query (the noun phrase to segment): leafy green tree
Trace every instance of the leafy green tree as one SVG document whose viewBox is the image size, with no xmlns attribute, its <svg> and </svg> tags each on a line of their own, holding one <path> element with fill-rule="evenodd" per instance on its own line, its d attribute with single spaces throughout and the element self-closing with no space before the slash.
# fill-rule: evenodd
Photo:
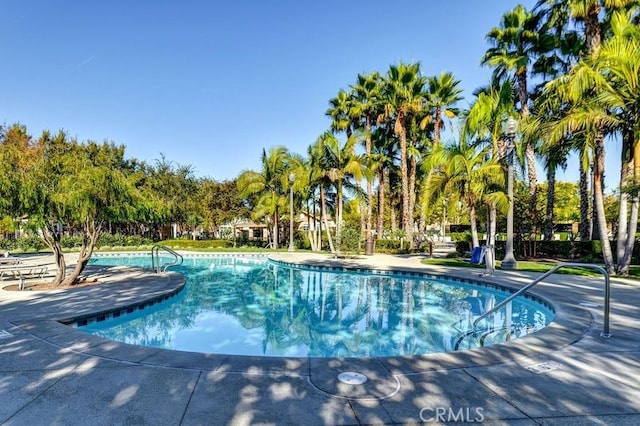
<svg viewBox="0 0 640 426">
<path fill-rule="evenodd" d="M 239 193 L 236 179 L 219 182 L 211 179 L 203 179 L 200 184 L 199 195 L 203 212 L 205 224 L 216 232 L 220 226 L 237 218 L 249 217 L 249 210 Z"/>
<path fill-rule="evenodd" d="M 58 270 L 51 284 L 64 286 L 75 284 L 89 261 L 99 237 L 108 221 L 132 220 L 137 217 L 150 216 L 150 211 L 129 177 L 123 170 L 124 158 L 124 147 L 108 143 L 89 142 L 82 144 L 70 138 L 62 131 L 55 135 L 45 131 L 37 141 L 28 147 L 34 152 L 28 163 L 22 164 L 21 172 L 19 213 L 28 217 L 28 226 L 35 230 L 53 252 Z M 65 228 L 79 233 L 82 238 L 82 243 L 74 270 L 67 275 L 66 262 L 60 243 Z"/>
</svg>

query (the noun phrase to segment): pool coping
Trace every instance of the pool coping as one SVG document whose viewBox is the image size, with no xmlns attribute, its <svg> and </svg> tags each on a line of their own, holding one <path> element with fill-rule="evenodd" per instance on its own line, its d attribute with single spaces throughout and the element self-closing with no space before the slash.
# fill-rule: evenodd
<svg viewBox="0 0 640 426">
<path fill-rule="evenodd" d="M 361 371 L 373 371 L 380 376 L 410 375 L 433 371 L 449 370 L 509 363 L 523 363 L 569 346 L 582 339 L 593 327 L 594 319 L 589 311 L 571 304 L 542 284 L 531 294 L 553 306 L 555 317 L 552 323 L 538 332 L 507 342 L 486 347 L 452 352 L 405 356 L 370 358 L 259 357 L 251 356 L 198 353 L 136 346 L 104 339 L 64 325 L 60 321 L 69 320 L 68 315 L 12 321 L 15 326 L 37 338 L 63 350 L 123 363 L 137 365 L 243 374 L 267 374 L 322 377 L 324 371 L 351 369 Z M 128 301 L 129 305 L 139 304 L 178 291 L 185 285 L 185 278 L 176 272 L 157 275 L 148 272 L 154 276 L 166 278 L 161 290 L 156 289 L 150 294 L 138 294 L 135 302 Z M 424 264 L 415 268 L 391 266 L 377 268 L 384 271 L 419 273 L 419 268 L 426 276 L 441 276 L 469 281 L 470 273 L 480 271 L 463 271 L 451 270 L 439 274 Z M 320 262 L 328 266 L 355 270 L 362 269 L 361 265 L 324 257 L 311 257 L 306 260 L 294 259 L 297 265 L 314 266 Z M 473 276 L 474 281 L 491 285 L 495 280 L 502 287 L 518 290 L 517 285 L 508 283 L 508 276 L 489 279 Z M 278 262 L 293 261 L 286 255 L 274 255 L 268 257 Z M 115 306 L 103 307 L 82 314 L 99 314 L 107 310 L 113 310 Z"/>
</svg>

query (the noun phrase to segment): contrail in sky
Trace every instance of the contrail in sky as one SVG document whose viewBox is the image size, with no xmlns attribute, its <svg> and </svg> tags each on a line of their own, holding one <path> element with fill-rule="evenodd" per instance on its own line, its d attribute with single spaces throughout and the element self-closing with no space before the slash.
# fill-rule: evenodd
<svg viewBox="0 0 640 426">
<path fill-rule="evenodd" d="M 80 63 L 75 67 L 76 70 L 82 67 L 92 61 L 95 57 L 95 55 L 89 57 Z"/>
</svg>

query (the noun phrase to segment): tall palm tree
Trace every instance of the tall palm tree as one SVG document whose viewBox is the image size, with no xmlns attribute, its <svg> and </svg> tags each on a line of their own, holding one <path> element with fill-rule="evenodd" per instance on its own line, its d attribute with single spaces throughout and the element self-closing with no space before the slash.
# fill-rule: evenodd
<svg viewBox="0 0 640 426">
<path fill-rule="evenodd" d="M 370 170 L 374 171 L 377 176 L 378 185 L 377 196 L 376 238 L 382 238 L 384 229 L 385 193 L 385 188 L 387 184 L 389 172 L 394 166 L 394 154 L 396 151 L 396 141 L 393 135 L 393 131 L 387 126 L 382 125 L 378 127 L 373 134 L 372 145 L 373 145 L 370 166 Z"/>
<path fill-rule="evenodd" d="M 438 76 L 431 76 L 427 78 L 427 100 L 429 107 L 433 109 L 434 118 L 433 143 L 435 145 L 440 144 L 441 132 L 445 128 L 444 117 L 453 118 L 459 114 L 459 110 L 453 107 L 457 102 L 462 100 L 462 89 L 459 88 L 460 81 L 455 79 L 454 75 L 449 72 L 443 72 Z"/>
<path fill-rule="evenodd" d="M 410 114 L 419 112 L 424 107 L 424 89 L 427 81 L 420 73 L 420 63 L 407 64 L 401 63 L 397 65 L 391 65 L 387 73 L 383 90 L 385 101 L 385 115 L 394 120 L 393 129 L 399 140 L 400 156 L 400 168 L 402 195 L 402 228 L 406 235 L 411 249 L 413 246 L 413 212 L 411 208 L 411 199 L 409 179 L 407 129 Z"/>
<path fill-rule="evenodd" d="M 321 217 L 319 227 L 320 227 L 319 246 L 321 248 L 321 240 L 322 232 L 321 228 L 323 224 L 325 228 L 330 251 L 334 253 L 335 249 L 331 232 L 328 222 L 326 200 L 326 191 L 331 184 L 329 177 L 323 167 L 322 160 L 324 153 L 324 149 L 320 138 L 318 138 L 315 143 L 308 147 L 309 169 L 309 175 L 310 184 L 318 188 L 319 195 L 320 213 Z"/>
<path fill-rule="evenodd" d="M 598 54 L 590 57 L 575 67 L 574 82 L 583 91 L 595 88 L 597 102 L 609 113 L 609 119 L 605 125 L 616 128 L 622 138 L 622 159 L 620 183 L 620 203 L 617 244 L 617 262 L 616 273 L 626 275 L 630 264 L 637 224 L 639 202 L 638 197 L 638 190 L 640 179 L 640 105 L 640 30 L 631 20 L 631 15 L 615 11 L 611 20 L 612 36 L 604 41 Z M 629 201 L 632 201 L 630 216 L 627 211 Z"/>
<path fill-rule="evenodd" d="M 336 192 L 336 235 L 340 236 L 342 227 L 343 217 L 344 193 L 345 188 L 356 191 L 358 190 L 352 179 L 361 179 L 363 175 L 363 163 L 360 157 L 356 153 L 355 148 L 361 139 L 361 135 L 357 132 L 347 139 L 344 144 L 329 131 L 320 136 L 319 141 L 321 151 L 321 155 L 319 159 L 319 168 L 324 176 L 326 176 L 335 188 Z"/>
<path fill-rule="evenodd" d="M 353 109 L 352 107 L 354 99 L 353 98 L 353 94 L 342 89 L 340 89 L 336 97 L 329 100 L 330 108 L 326 110 L 326 114 L 331 120 L 331 130 L 335 133 L 345 131 L 348 137 L 352 134 L 354 125 Z"/>
<path fill-rule="evenodd" d="M 510 75 L 515 76 L 521 115 L 524 120 L 529 114 L 529 104 L 528 75 L 529 69 L 541 47 L 547 45 L 553 45 L 554 40 L 551 35 L 541 31 L 539 15 L 527 10 L 524 6 L 518 5 L 513 10 L 506 12 L 503 16 L 499 27 L 492 28 L 487 35 L 487 38 L 494 46 L 486 51 L 481 63 L 494 68 L 494 78 L 501 79 Z M 532 140 L 525 139 L 525 152 L 530 200 L 530 211 L 535 215 L 537 181 L 534 144 Z M 532 222 L 536 223 L 536 217 L 532 216 Z"/>
<path fill-rule="evenodd" d="M 287 202 L 288 172 L 288 167 L 290 155 L 288 149 L 283 146 L 275 146 L 268 153 L 263 149 L 261 158 L 262 168 L 260 172 L 249 170 L 242 172 L 238 179 L 237 185 L 242 197 L 257 196 L 257 204 L 253 215 L 258 218 L 268 218 L 267 223 L 272 223 L 271 237 L 271 247 L 276 250 L 279 245 L 279 218 L 280 212 Z"/>
<path fill-rule="evenodd" d="M 365 160 L 369 169 L 371 169 L 372 139 L 372 134 L 373 128 L 382 112 L 381 109 L 381 100 L 382 78 L 378 72 L 374 72 L 370 74 L 358 74 L 356 83 L 352 88 L 354 95 L 354 102 L 352 106 L 355 114 L 361 117 L 364 121 L 365 141 Z M 366 194 L 367 198 L 365 228 L 365 236 L 370 237 L 372 229 L 372 212 L 373 184 L 374 178 L 370 175 L 367 179 Z"/>
<path fill-rule="evenodd" d="M 535 7 L 540 8 L 566 27 L 570 24 L 583 28 L 587 54 L 593 57 L 598 54 L 602 41 L 602 31 L 600 18 L 603 7 L 608 12 L 637 5 L 637 0 L 539 0 Z M 613 260 L 606 233 L 606 229 L 600 229 L 601 224 L 606 224 L 606 220 L 599 215 L 604 215 L 604 195 L 596 193 L 602 190 L 602 183 L 604 176 L 605 131 L 596 123 L 596 127 L 592 129 L 590 139 L 582 139 L 587 143 L 593 146 L 593 158 L 592 162 L 594 208 L 597 218 L 598 231 L 603 245 L 603 254 L 605 261 L 612 264 Z M 587 150 L 582 150 L 581 161 L 581 194 L 586 186 L 582 177 L 586 175 L 584 168 L 584 163 L 588 155 Z M 593 96 L 593 91 L 587 91 L 582 96 Z M 581 223 L 581 235 L 587 233 Z M 581 200 L 581 210 L 584 210 L 584 202 Z"/>
<path fill-rule="evenodd" d="M 490 156 L 493 161 L 498 162 L 505 159 L 506 153 L 504 136 L 502 132 L 502 122 L 505 116 L 513 115 L 515 94 L 514 87 L 511 81 L 507 80 L 499 83 L 494 80 L 493 84 L 475 91 L 476 98 L 469 110 L 464 116 L 464 122 L 461 134 L 461 138 L 472 141 L 476 144 L 490 149 Z M 496 238 L 498 201 L 495 197 L 487 197 L 486 201 L 489 209 L 488 236 L 487 244 L 494 247 Z"/>
<path fill-rule="evenodd" d="M 604 88 L 605 99 L 602 98 L 603 92 L 602 76 L 610 71 L 606 61 L 598 61 L 603 41 L 600 14 L 603 6 L 609 14 L 636 3 L 635 0 L 596 0 L 559 2 L 550 0 L 539 4 L 552 8 L 561 9 L 575 22 L 583 25 L 588 51 L 587 60 L 577 64 L 567 76 L 560 77 L 549 86 L 549 90 L 560 94 L 563 98 L 575 103 L 568 118 L 558 122 L 557 131 L 561 134 L 566 134 L 578 128 L 582 129 L 588 137 L 584 139 L 587 144 L 592 140 L 594 154 L 593 167 L 594 206 L 605 263 L 610 272 L 614 271 L 613 256 L 607 234 L 604 207 L 603 181 L 604 173 L 604 144 L 606 133 L 617 124 L 610 122 L 611 117 L 606 109 L 611 104 L 602 102 L 617 91 Z M 605 64 L 598 70 L 587 70 L 585 64 L 589 63 L 591 67 L 596 67 L 598 63 Z M 619 51 L 613 56 L 623 57 Z M 632 17 L 626 18 L 627 22 L 633 21 Z M 619 41 L 625 38 L 613 36 Z M 634 26 L 625 25 L 626 29 Z M 609 49 L 614 50 L 613 43 Z M 619 64 L 624 69 L 625 65 Z"/>
</svg>

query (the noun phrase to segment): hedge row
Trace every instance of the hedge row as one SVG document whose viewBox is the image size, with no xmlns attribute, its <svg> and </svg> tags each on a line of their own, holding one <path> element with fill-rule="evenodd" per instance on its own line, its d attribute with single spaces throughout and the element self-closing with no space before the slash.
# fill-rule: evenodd
<svg viewBox="0 0 640 426">
<path fill-rule="evenodd" d="M 600 240 L 588 241 L 574 241 L 567 240 L 563 241 L 518 241 L 514 242 L 514 255 L 518 258 L 530 258 L 534 259 L 547 258 L 573 260 L 583 262 L 593 262 L 598 263 L 603 261 L 602 254 L 602 246 Z M 471 243 L 464 241 L 458 241 L 456 244 L 456 251 L 461 256 L 468 256 L 471 249 Z M 505 253 L 505 241 L 496 241 L 496 258 L 501 259 Z M 632 258 L 632 263 L 640 263 L 640 241 L 636 241 Z M 615 257 L 616 241 L 611 241 L 611 246 Z M 484 245 L 486 241 L 480 241 L 480 245 Z"/>
<path fill-rule="evenodd" d="M 97 243 L 98 248 L 107 246 L 112 247 L 116 246 L 121 247 L 135 247 L 154 244 L 151 239 L 138 236 L 127 236 L 120 234 L 101 234 Z M 10 239 L 0 239 L 0 249 L 4 251 L 19 251 L 24 252 L 44 250 L 47 246 L 41 238 L 37 237 L 24 237 L 16 240 Z M 82 246 L 82 237 L 78 236 L 63 236 L 60 241 L 62 249 L 72 249 Z"/>
<path fill-rule="evenodd" d="M 228 248 L 233 247 L 233 240 L 203 240 L 181 239 L 174 239 L 172 240 L 164 240 L 158 243 L 176 249 L 196 249 L 219 248 Z"/>
</svg>

